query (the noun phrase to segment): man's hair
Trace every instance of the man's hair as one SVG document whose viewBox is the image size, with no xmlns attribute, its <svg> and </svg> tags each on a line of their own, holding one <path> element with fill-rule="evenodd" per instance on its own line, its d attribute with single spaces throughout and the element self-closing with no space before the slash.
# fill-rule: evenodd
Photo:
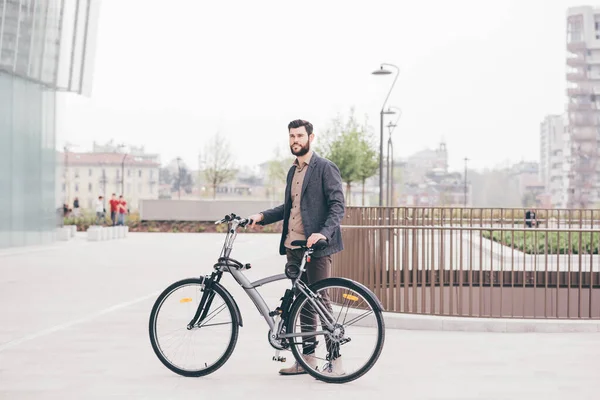
<svg viewBox="0 0 600 400">
<path fill-rule="evenodd" d="M 298 128 L 304 126 L 308 135 L 311 135 L 313 132 L 313 126 L 310 122 L 303 120 L 298 119 L 298 120 L 291 121 L 288 125 L 288 132 L 293 128 Z"/>
</svg>

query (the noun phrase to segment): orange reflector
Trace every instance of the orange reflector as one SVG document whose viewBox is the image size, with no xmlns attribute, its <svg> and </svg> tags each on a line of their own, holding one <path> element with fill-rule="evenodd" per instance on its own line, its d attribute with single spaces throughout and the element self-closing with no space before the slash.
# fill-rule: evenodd
<svg viewBox="0 0 600 400">
<path fill-rule="evenodd" d="M 180 301 L 180 303 L 183 303 L 192 302 L 192 298 L 182 298 Z"/>
<path fill-rule="evenodd" d="M 356 301 L 360 299 L 356 296 L 347 294 L 343 294 L 343 298 L 353 301 Z"/>
</svg>

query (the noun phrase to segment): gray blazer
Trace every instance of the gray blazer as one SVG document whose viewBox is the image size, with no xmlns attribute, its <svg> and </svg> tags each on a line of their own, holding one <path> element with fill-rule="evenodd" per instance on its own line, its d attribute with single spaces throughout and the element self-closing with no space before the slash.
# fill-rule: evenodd
<svg viewBox="0 0 600 400">
<path fill-rule="evenodd" d="M 312 253 L 315 258 L 333 254 L 344 250 L 340 225 L 345 213 L 345 202 L 342 181 L 339 169 L 334 163 L 327 159 L 321 157 L 314 151 L 303 182 L 301 196 L 301 215 L 306 239 L 313 233 L 322 233 L 328 240 L 329 245 L 325 249 Z M 284 204 L 262 212 L 264 218 L 260 225 L 266 225 L 277 222 L 283 219 L 283 230 L 280 243 L 280 255 L 286 254 L 284 243 L 287 235 L 290 212 L 292 203 L 291 196 L 291 187 L 295 166 L 292 166 L 287 175 L 287 181 Z"/>
</svg>

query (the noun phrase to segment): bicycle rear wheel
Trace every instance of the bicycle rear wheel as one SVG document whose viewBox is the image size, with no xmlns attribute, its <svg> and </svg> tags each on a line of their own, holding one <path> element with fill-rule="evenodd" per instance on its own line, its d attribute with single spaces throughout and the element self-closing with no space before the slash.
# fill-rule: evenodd
<svg viewBox="0 0 600 400">
<path fill-rule="evenodd" d="M 329 278 L 311 285 L 310 289 L 318 296 L 314 301 L 329 312 L 333 329 L 328 329 L 324 320 L 317 315 L 309 299 L 302 294 L 295 300 L 287 322 L 287 334 L 300 333 L 305 336 L 290 339 L 292 352 L 299 363 L 308 373 L 317 379 L 331 383 L 343 383 L 355 380 L 365 374 L 373 367 L 380 355 L 384 344 L 385 332 L 384 322 L 380 306 L 372 293 L 362 286 L 350 280 L 338 278 Z"/>
<path fill-rule="evenodd" d="M 204 293 L 203 279 L 191 278 L 173 283 L 159 295 L 153 307 L 149 321 L 149 330 L 150 340 L 155 353 L 161 362 L 172 371 L 180 375 L 188 377 L 198 377 L 210 374 L 222 366 L 232 354 L 237 341 L 239 330 L 239 323 L 234 306 L 230 298 L 219 285 L 213 285 L 210 293 L 214 296 L 206 313 L 206 319 L 189 330 L 188 325 L 193 318 L 198 308 Z"/>
</svg>

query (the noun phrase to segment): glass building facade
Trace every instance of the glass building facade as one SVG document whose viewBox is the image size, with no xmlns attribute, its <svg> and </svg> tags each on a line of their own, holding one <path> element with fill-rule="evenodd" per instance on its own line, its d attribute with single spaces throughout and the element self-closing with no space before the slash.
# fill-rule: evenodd
<svg viewBox="0 0 600 400">
<path fill-rule="evenodd" d="M 56 186 L 56 145 L 57 141 L 56 122 L 56 108 L 58 92 L 89 94 L 91 87 L 91 78 L 99 4 L 97 0 L 0 0 L 0 248 L 51 243 L 54 239 L 56 227 L 61 219 L 55 194 Z"/>
</svg>

